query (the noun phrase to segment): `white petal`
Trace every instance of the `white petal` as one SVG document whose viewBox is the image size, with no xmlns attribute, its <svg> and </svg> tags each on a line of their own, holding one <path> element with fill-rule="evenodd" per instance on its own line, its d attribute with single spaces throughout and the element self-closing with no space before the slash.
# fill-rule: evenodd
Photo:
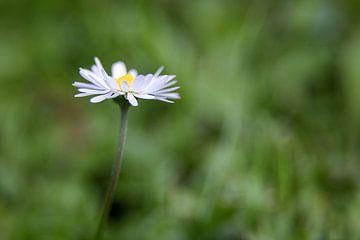
<svg viewBox="0 0 360 240">
<path fill-rule="evenodd" d="M 100 58 L 94 57 L 94 60 L 98 69 L 98 70 L 100 74 L 101 69 L 104 69 L 99 59 Z"/>
<path fill-rule="evenodd" d="M 153 75 L 151 74 L 149 74 L 145 76 L 145 79 L 143 83 L 142 89 L 146 89 L 149 85 L 149 83 L 150 85 L 153 78 Z"/>
<path fill-rule="evenodd" d="M 136 78 L 138 74 L 137 70 L 133 69 L 131 69 L 131 71 L 130 69 L 128 73 L 130 74 L 135 78 Z"/>
<path fill-rule="evenodd" d="M 74 87 L 83 88 L 97 89 L 100 90 L 105 89 L 94 84 L 89 83 L 75 82 L 72 84 Z"/>
<path fill-rule="evenodd" d="M 79 72 L 82 77 L 87 80 L 98 86 L 101 86 L 108 89 L 109 88 L 108 86 L 100 76 L 98 76 L 94 73 L 89 70 L 81 68 L 80 68 Z"/>
<path fill-rule="evenodd" d="M 156 94 L 160 94 L 172 92 L 180 88 L 179 86 L 175 86 L 177 87 L 167 88 L 163 89 L 156 92 Z"/>
<path fill-rule="evenodd" d="M 99 74 L 98 73 L 99 77 L 98 78 L 102 81 L 101 83 L 105 84 L 109 89 L 110 87 L 110 85 L 108 83 L 106 79 L 109 77 L 102 65 L 100 61 L 97 57 L 94 58 Z"/>
<path fill-rule="evenodd" d="M 140 75 L 137 77 L 142 76 L 144 77 L 144 79 L 141 85 L 137 90 L 137 91 L 141 92 L 139 91 L 144 91 L 149 87 L 147 86 L 151 85 L 153 78 L 154 75 L 150 74 L 149 74 L 145 76 L 141 75 Z"/>
<path fill-rule="evenodd" d="M 164 88 L 168 76 L 166 75 L 162 75 L 164 76 L 155 77 L 152 79 L 150 83 L 145 90 L 148 93 L 156 92 L 157 91 L 163 88 Z"/>
<path fill-rule="evenodd" d="M 165 82 L 168 82 L 172 80 L 177 76 L 175 75 L 169 75 L 167 81 Z"/>
<path fill-rule="evenodd" d="M 101 77 L 102 76 L 101 73 L 96 65 L 92 65 L 91 68 L 91 69 L 97 76 Z"/>
<path fill-rule="evenodd" d="M 93 89 L 81 88 L 77 90 L 80 92 L 88 93 L 97 94 L 103 94 L 109 92 L 109 90 L 101 90 Z"/>
<path fill-rule="evenodd" d="M 109 85 L 111 89 L 116 90 L 120 90 L 118 85 L 112 77 L 108 76 L 107 75 L 106 81 L 108 85 Z"/>
<path fill-rule="evenodd" d="M 134 96 L 138 98 L 147 99 L 155 99 L 155 97 L 153 95 L 145 94 L 134 93 Z"/>
<path fill-rule="evenodd" d="M 95 103 L 97 103 L 109 98 L 110 94 L 109 96 L 109 93 L 101 95 L 91 98 L 90 101 L 90 102 Z"/>
<path fill-rule="evenodd" d="M 154 75 L 155 77 L 159 76 L 162 71 L 164 68 L 162 65 L 161 67 L 159 67 L 157 71 L 156 71 Z"/>
<path fill-rule="evenodd" d="M 110 93 L 108 98 L 115 98 L 119 96 L 120 95 L 122 94 L 119 92 L 114 92 L 116 91 Z"/>
<path fill-rule="evenodd" d="M 171 86 L 177 83 L 177 81 L 175 80 L 170 82 L 169 82 L 164 85 L 164 88 Z"/>
<path fill-rule="evenodd" d="M 137 76 L 134 80 L 131 85 L 131 90 L 135 92 L 139 92 L 139 91 L 141 88 L 145 80 L 145 77 L 142 75 L 138 75 L 140 76 Z"/>
<path fill-rule="evenodd" d="M 126 67 L 125 63 L 124 63 L 120 61 L 119 62 L 115 62 L 117 63 L 112 64 L 112 77 L 115 79 L 119 78 L 125 75 L 126 75 L 127 71 L 126 72 Z"/>
<path fill-rule="evenodd" d="M 129 91 L 128 90 L 128 85 L 127 81 L 123 80 L 121 83 L 121 90 L 125 92 Z"/>
<path fill-rule="evenodd" d="M 134 96 L 132 95 L 134 94 L 128 93 L 127 96 L 127 98 L 129 102 L 132 106 L 138 106 L 138 102 Z"/>
<path fill-rule="evenodd" d="M 87 80 L 94 84 L 94 85 L 103 87 L 97 79 L 99 78 L 92 72 L 86 69 L 80 68 L 79 69 L 79 73 L 81 76 L 82 77 Z"/>
<path fill-rule="evenodd" d="M 174 103 L 174 101 L 168 100 L 164 98 L 156 98 L 156 100 L 157 100 L 169 103 Z"/>
<path fill-rule="evenodd" d="M 180 95 L 177 93 L 166 93 L 164 94 L 154 94 L 156 97 L 165 98 L 180 99 Z"/>
</svg>

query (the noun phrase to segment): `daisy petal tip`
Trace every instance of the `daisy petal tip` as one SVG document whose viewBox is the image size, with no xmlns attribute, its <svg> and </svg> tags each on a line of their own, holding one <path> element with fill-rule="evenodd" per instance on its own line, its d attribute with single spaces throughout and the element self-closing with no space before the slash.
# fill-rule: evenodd
<svg viewBox="0 0 360 240">
<path fill-rule="evenodd" d="M 164 67 L 165 66 L 160 66 L 155 73 L 154 76 L 159 76 L 162 71 L 163 71 Z"/>
<path fill-rule="evenodd" d="M 104 100 L 105 99 L 99 98 L 97 98 L 101 96 L 98 96 L 96 97 L 94 97 L 90 99 L 90 102 L 93 103 L 98 103 Z"/>
<path fill-rule="evenodd" d="M 95 60 L 96 65 L 99 69 L 99 70 L 103 69 L 100 59 L 98 57 L 94 57 L 94 62 Z"/>
<path fill-rule="evenodd" d="M 112 73 L 112 77 L 116 79 L 116 78 L 120 78 L 122 76 L 126 75 L 127 71 L 126 65 L 125 63 L 121 61 L 116 61 L 118 62 L 113 63 L 111 69 L 112 67 L 111 71 Z"/>
<path fill-rule="evenodd" d="M 138 102 L 134 96 L 133 94 L 127 94 L 127 98 L 129 102 L 132 106 L 138 106 Z"/>
</svg>

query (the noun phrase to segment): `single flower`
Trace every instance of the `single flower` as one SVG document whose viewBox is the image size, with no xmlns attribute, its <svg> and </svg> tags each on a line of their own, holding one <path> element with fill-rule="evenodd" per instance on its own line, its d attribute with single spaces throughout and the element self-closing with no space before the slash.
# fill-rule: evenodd
<svg viewBox="0 0 360 240">
<path fill-rule="evenodd" d="M 95 62 L 96 64 L 91 67 L 91 70 L 80 68 L 79 74 L 91 83 L 75 82 L 74 81 L 73 86 L 77 87 L 80 93 L 76 94 L 75 97 L 95 96 L 90 99 L 90 102 L 95 103 L 108 99 L 119 97 L 125 97 L 133 107 L 138 105 L 137 98 L 158 100 L 171 103 L 174 102 L 168 99 L 180 99 L 179 93 L 173 92 L 179 88 L 178 86 L 172 87 L 176 84 L 175 75 L 160 75 L 160 74 L 164 67 L 160 67 L 155 74 L 140 75 L 135 69 L 127 70 L 126 65 L 122 62 L 117 62 L 112 65 L 112 76 L 109 76 L 104 69 L 99 59 L 95 57 Z"/>
</svg>

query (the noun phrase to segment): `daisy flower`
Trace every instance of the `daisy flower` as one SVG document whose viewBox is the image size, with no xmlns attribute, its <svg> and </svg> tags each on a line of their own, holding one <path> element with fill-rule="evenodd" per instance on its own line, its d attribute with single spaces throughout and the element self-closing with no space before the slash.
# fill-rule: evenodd
<svg viewBox="0 0 360 240">
<path fill-rule="evenodd" d="M 112 74 L 110 77 L 104 69 L 99 59 L 95 57 L 95 65 L 91 66 L 91 70 L 80 68 L 79 74 L 90 83 L 76 82 L 72 85 L 78 88 L 79 93 L 74 96 L 76 97 L 94 96 L 90 99 L 90 102 L 95 103 L 108 99 L 119 97 L 125 97 L 133 107 L 138 105 L 137 98 L 158 100 L 171 103 L 174 102 L 168 99 L 180 99 L 179 93 L 173 92 L 180 88 L 174 84 L 176 84 L 175 75 L 160 75 L 160 74 L 164 67 L 160 67 L 154 74 L 141 75 L 134 69 L 127 71 L 126 65 L 121 61 L 112 64 Z"/>
</svg>

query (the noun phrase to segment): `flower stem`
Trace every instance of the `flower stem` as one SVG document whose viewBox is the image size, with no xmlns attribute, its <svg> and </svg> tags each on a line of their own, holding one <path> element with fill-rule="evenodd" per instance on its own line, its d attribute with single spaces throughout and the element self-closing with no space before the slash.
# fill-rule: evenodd
<svg viewBox="0 0 360 240">
<path fill-rule="evenodd" d="M 120 133 L 119 140 L 116 157 L 113 165 L 111 177 L 107 190 L 105 197 L 104 203 L 101 212 L 100 219 L 96 234 L 94 240 L 98 240 L 102 239 L 102 236 L 104 231 L 104 227 L 106 224 L 109 212 L 110 211 L 114 196 L 120 173 L 124 149 L 127 127 L 128 116 L 128 112 L 129 104 L 119 104 L 120 108 Z"/>
</svg>

